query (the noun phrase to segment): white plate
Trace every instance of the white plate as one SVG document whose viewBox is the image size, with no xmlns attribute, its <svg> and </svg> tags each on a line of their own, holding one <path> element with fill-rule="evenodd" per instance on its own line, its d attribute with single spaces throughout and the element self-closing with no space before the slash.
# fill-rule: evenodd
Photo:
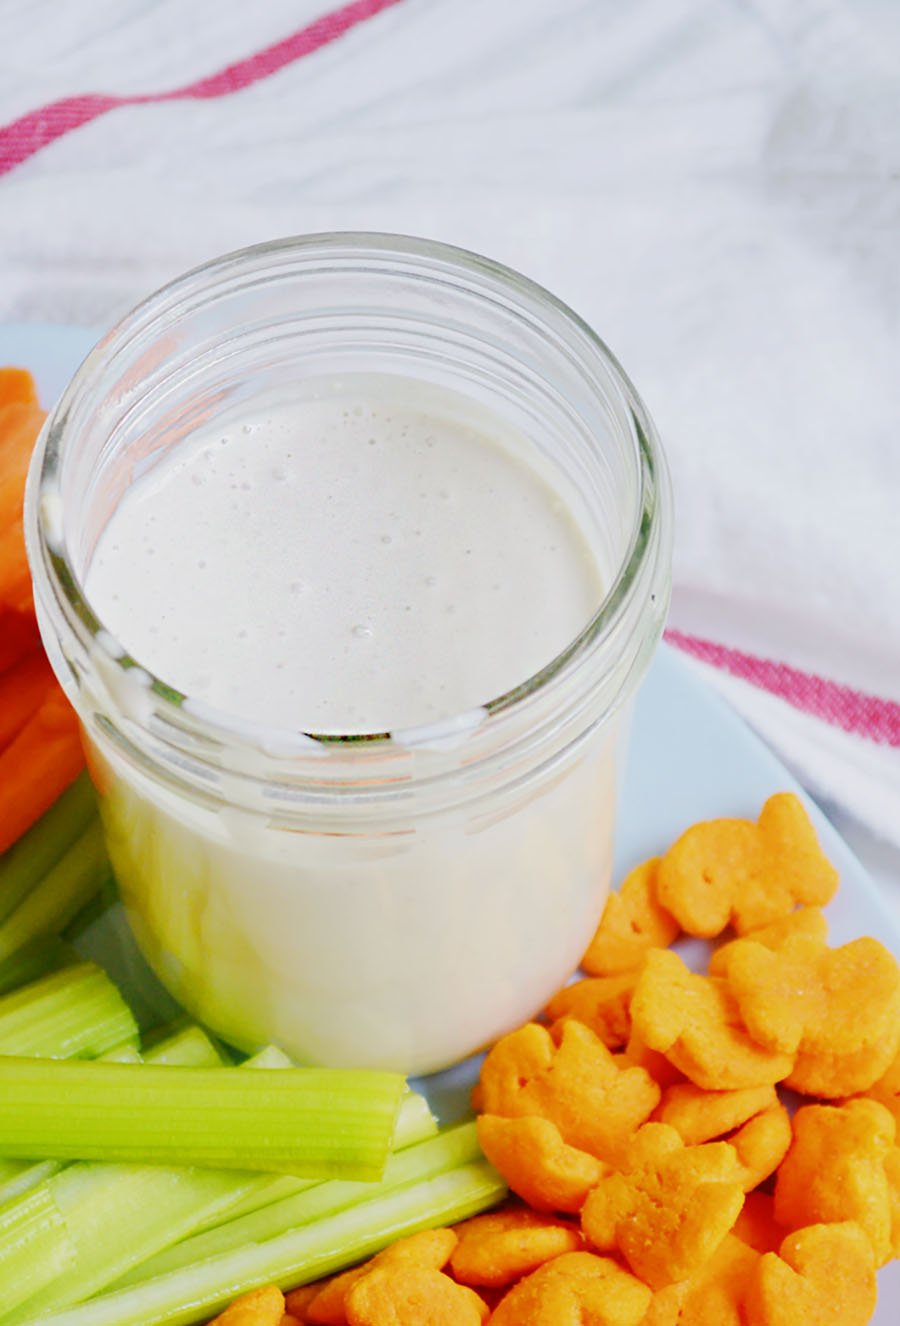
<svg viewBox="0 0 900 1326">
<path fill-rule="evenodd" d="M 874 884 L 840 836 L 773 754 L 720 699 L 707 690 L 671 650 L 662 648 L 636 704 L 633 735 L 617 828 L 616 879 L 620 879 L 631 866 L 664 849 L 690 822 L 717 816 L 753 816 L 771 792 L 791 789 L 803 797 L 811 812 L 824 849 L 841 873 L 841 891 L 828 909 L 832 943 L 839 944 L 866 933 L 877 937 L 900 957 L 900 935 Z M 94 341 L 93 334 L 82 329 L 35 324 L 0 326 L 0 363 L 16 363 L 34 372 L 44 405 L 52 403 Z M 139 1016 L 148 1023 L 173 1007 L 150 976 L 117 920 L 106 919 L 90 933 L 85 945 L 133 995 Z M 458 1114 L 475 1072 L 471 1062 L 434 1078 L 428 1085 L 429 1094 L 443 1115 Z M 895 1326 L 900 1319 L 900 1261 L 879 1272 L 880 1299 L 872 1326 Z"/>
</svg>

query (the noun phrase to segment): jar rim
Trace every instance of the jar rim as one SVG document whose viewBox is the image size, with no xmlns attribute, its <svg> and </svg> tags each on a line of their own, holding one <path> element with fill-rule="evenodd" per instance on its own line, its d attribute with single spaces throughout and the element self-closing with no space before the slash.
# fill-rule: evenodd
<svg viewBox="0 0 900 1326">
<path fill-rule="evenodd" d="M 224 744 L 255 744 L 247 735 L 262 728 L 184 694 L 127 651 L 93 611 L 64 539 L 58 547 L 45 497 L 56 492 L 66 446 L 66 423 L 73 408 L 132 339 L 147 334 L 177 312 L 201 282 L 223 284 L 246 267 L 306 257 L 375 259 L 422 263 L 430 271 L 467 276 L 481 283 L 476 293 L 486 297 L 493 291 L 513 296 L 538 319 L 552 317 L 574 340 L 574 347 L 590 369 L 591 359 L 603 369 L 605 387 L 612 383 L 625 410 L 636 466 L 637 490 L 630 536 L 613 579 L 598 608 L 576 636 L 543 667 L 506 692 L 485 702 L 478 711 L 491 718 L 511 715 L 557 680 L 569 675 L 614 629 L 649 557 L 666 541 L 670 495 L 667 465 L 652 420 L 631 380 L 607 345 L 579 314 L 537 282 L 495 260 L 457 246 L 401 234 L 359 231 L 334 231 L 278 238 L 230 252 L 198 265 L 148 295 L 108 331 L 82 361 L 47 420 L 28 483 L 32 519 L 28 522 L 29 557 L 36 572 L 39 565 L 68 623 L 88 648 L 99 645 L 121 673 L 136 669 L 150 692 L 165 704 L 182 707 Z M 327 747 L 380 747 L 397 741 L 398 732 L 338 733 L 284 730 L 282 736 Z M 454 714 L 427 726 L 431 735 L 464 730 L 469 716 Z"/>
</svg>

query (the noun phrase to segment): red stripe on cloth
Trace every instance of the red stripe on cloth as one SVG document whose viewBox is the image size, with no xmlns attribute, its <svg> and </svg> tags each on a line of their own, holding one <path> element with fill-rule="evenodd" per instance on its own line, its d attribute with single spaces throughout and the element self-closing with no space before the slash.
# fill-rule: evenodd
<svg viewBox="0 0 900 1326">
<path fill-rule="evenodd" d="M 876 743 L 900 747 L 900 704 L 888 699 L 870 695 L 817 675 L 799 670 L 786 664 L 763 658 L 670 628 L 666 633 L 667 641 L 689 655 L 782 698 L 795 707 L 845 731 L 864 737 Z"/>
<path fill-rule="evenodd" d="M 360 23 L 401 2 L 397 0 L 354 0 L 348 4 L 323 16 L 279 41 L 206 77 L 176 89 L 161 93 L 129 96 L 86 94 L 65 98 L 28 113 L 0 129 L 0 176 L 8 172 L 54 141 L 115 108 L 181 100 L 217 98 L 243 89 L 274 74 L 299 59 L 316 51 L 345 34 Z"/>
</svg>

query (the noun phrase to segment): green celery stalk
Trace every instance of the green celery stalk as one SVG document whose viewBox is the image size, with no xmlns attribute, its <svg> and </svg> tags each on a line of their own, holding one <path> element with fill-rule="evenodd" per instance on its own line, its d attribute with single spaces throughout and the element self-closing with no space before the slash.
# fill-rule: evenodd
<svg viewBox="0 0 900 1326">
<path fill-rule="evenodd" d="M 58 1173 L 63 1166 L 63 1162 L 55 1160 L 36 1161 L 38 1162 L 20 1161 L 0 1162 L 0 1207 L 16 1199 Z M 125 1044 L 107 1052 L 101 1057 L 105 1062 L 141 1063 L 141 1057 L 132 1044 Z"/>
<path fill-rule="evenodd" d="M 5 920 L 57 862 L 96 815 L 96 800 L 87 774 L 83 772 L 38 821 L 10 848 L 0 858 L 0 922 Z"/>
<path fill-rule="evenodd" d="M 188 1067 L 214 1067 L 222 1063 L 219 1050 L 199 1027 L 190 1024 L 165 1041 L 159 1043 L 144 1056 L 144 1061 Z M 0 1206 L 5 1205 L 59 1172 L 64 1163 L 55 1159 L 35 1162 L 25 1161 L 0 1161 Z M 106 1052 L 100 1057 L 106 1062 L 141 1063 L 142 1059 L 132 1043 L 126 1043 Z M 271 1176 L 259 1176 L 262 1182 L 270 1181 Z"/>
<path fill-rule="evenodd" d="M 66 1273 L 74 1259 L 74 1249 L 68 1237 L 64 1220 L 50 1194 L 42 1188 L 28 1193 L 19 1201 L 0 1210 L 0 1303 L 5 1312 L 17 1307 L 52 1280 Z"/>
<path fill-rule="evenodd" d="M 373 1195 L 372 1184 L 332 1180 L 238 1218 L 179 1242 L 129 1273 L 120 1284 L 134 1284 L 221 1254 L 273 1238 L 287 1230 L 308 1224 L 370 1199 Z M 379 1195 L 481 1159 L 475 1122 L 468 1122 L 448 1129 L 437 1136 L 421 1142 L 392 1156 L 377 1187 Z"/>
<path fill-rule="evenodd" d="M 175 1241 L 193 1234 L 201 1221 L 225 1214 L 237 1198 L 271 1181 L 271 1175 L 236 1171 L 95 1163 L 71 1164 L 48 1183 L 48 1192 L 63 1215 L 76 1254 L 74 1264 L 6 1321 L 28 1320 L 44 1311 L 87 1299 Z M 199 1028 L 188 1028 L 152 1049 L 155 1063 L 167 1065 L 170 1073 L 177 1067 L 201 1067 L 219 1062 L 217 1049 Z M 245 1063 L 244 1068 L 267 1069 L 290 1067 L 290 1061 L 279 1051 L 271 1047 Z"/>
<path fill-rule="evenodd" d="M 212 1068 L 223 1065 L 223 1059 L 219 1049 L 205 1032 L 198 1026 L 192 1024 L 184 1027 L 144 1051 L 143 1056 L 144 1063 L 176 1067 Z"/>
<path fill-rule="evenodd" d="M 76 951 L 58 936 L 46 936 L 24 946 L 0 963 L 0 996 L 34 981 L 50 972 L 79 961 Z"/>
<path fill-rule="evenodd" d="M 61 1169 L 61 1161 L 11 1161 L 0 1163 L 0 1206 L 4 1206 L 15 1201 L 47 1180 Z"/>
<path fill-rule="evenodd" d="M 216 1227 L 224 1220 L 230 1221 L 307 1190 L 317 1181 L 303 1180 L 290 1175 L 268 1175 L 266 1181 L 248 1192 L 223 1214 L 219 1214 L 198 1226 L 198 1231 Z M 408 1090 L 401 1099 L 392 1145 L 392 1151 L 398 1151 L 437 1135 L 438 1126 L 426 1099 L 416 1091 Z"/>
<path fill-rule="evenodd" d="M 46 1056 L 60 1059 L 97 1056 L 124 1043 L 137 1045 L 137 1027 L 130 1010 L 104 971 L 92 963 L 82 963 L 51 974 L 0 998 L 0 1055 L 29 1056 Z M 39 1149 L 33 1155 L 45 1154 Z"/>
<path fill-rule="evenodd" d="M 245 1073 L 241 1068 L 183 1069 L 174 1067 L 10 1058 L 0 1060 L 0 1157 L 98 1160 L 297 1172 L 302 1177 L 378 1179 L 386 1163 L 405 1080 L 397 1074 L 359 1070 L 289 1068 L 276 1072 Z"/>
<path fill-rule="evenodd" d="M 95 816 L 60 858 L 0 925 L 0 962 L 37 938 L 62 931 L 109 878 L 110 868 L 104 845 L 99 821 Z"/>
<path fill-rule="evenodd" d="M 396 1239 L 425 1228 L 454 1223 L 490 1207 L 507 1195 L 503 1181 L 486 1161 L 467 1164 L 391 1192 L 378 1195 L 334 1215 L 285 1232 L 267 1241 L 241 1248 L 127 1288 L 115 1290 L 74 1307 L 40 1317 L 40 1326 L 187 1326 L 205 1320 L 241 1294 L 268 1282 L 288 1288 L 314 1280 L 364 1259 Z"/>
</svg>

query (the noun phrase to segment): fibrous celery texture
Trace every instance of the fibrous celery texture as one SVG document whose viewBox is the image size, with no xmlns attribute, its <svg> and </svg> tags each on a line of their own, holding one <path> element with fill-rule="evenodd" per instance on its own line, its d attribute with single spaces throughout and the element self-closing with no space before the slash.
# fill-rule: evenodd
<svg viewBox="0 0 900 1326">
<path fill-rule="evenodd" d="M 302 1177 L 378 1179 L 386 1163 L 405 1081 L 400 1075 L 366 1070 L 291 1068 L 276 1072 L 247 1073 L 238 1068 L 190 1069 L 144 1065 L 0 1058 L 0 1158 L 76 1159 L 265 1170 L 295 1173 Z"/>
</svg>

